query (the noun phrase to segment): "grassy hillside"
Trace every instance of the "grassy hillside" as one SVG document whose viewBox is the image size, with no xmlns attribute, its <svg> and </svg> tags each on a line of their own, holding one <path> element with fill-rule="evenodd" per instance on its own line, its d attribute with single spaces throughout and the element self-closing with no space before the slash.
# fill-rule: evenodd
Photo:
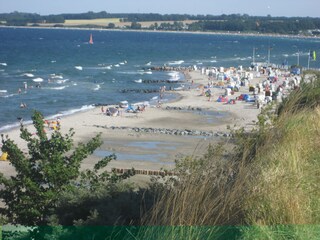
<svg viewBox="0 0 320 240">
<path fill-rule="evenodd" d="M 236 145 L 232 151 L 226 152 L 222 147 L 210 148 L 207 154 L 200 159 L 186 159 L 176 166 L 181 172 L 180 179 L 172 182 L 162 189 L 155 207 L 145 217 L 145 224 L 153 226 L 158 225 L 173 227 L 161 228 L 150 228 L 140 233 L 141 237 L 156 239 L 162 238 L 171 239 L 202 239 L 210 237 L 221 237 L 225 239 L 316 239 L 320 233 L 320 197 L 320 191 L 319 187 L 320 177 L 320 84 L 319 73 L 315 73 L 312 82 L 302 84 L 300 89 L 293 91 L 286 101 L 280 106 L 277 114 L 270 110 L 266 110 L 259 118 L 259 124 L 256 129 L 249 133 L 238 130 L 234 132 L 236 136 Z M 191 226 L 184 229 L 180 226 Z"/>
</svg>

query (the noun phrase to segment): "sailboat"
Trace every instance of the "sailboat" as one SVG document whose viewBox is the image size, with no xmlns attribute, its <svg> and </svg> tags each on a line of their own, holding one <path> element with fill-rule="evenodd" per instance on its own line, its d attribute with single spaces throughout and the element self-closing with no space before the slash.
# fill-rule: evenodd
<svg viewBox="0 0 320 240">
<path fill-rule="evenodd" d="M 93 44 L 93 38 L 91 33 L 90 35 L 89 44 Z"/>
</svg>

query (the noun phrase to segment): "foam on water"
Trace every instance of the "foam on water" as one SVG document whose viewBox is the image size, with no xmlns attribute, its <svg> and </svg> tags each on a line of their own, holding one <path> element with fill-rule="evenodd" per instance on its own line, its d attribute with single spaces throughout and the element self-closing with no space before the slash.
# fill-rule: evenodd
<svg viewBox="0 0 320 240">
<path fill-rule="evenodd" d="M 29 77 L 30 78 L 34 77 L 34 74 L 30 73 L 26 73 L 22 74 L 22 76 Z"/>
<path fill-rule="evenodd" d="M 81 66 L 75 66 L 75 69 L 82 71 L 83 69 L 83 67 Z"/>
<path fill-rule="evenodd" d="M 32 82 L 36 82 L 39 83 L 44 81 L 43 78 L 36 78 L 32 80 L 34 81 Z"/>
<path fill-rule="evenodd" d="M 53 87 L 48 88 L 46 89 L 57 90 L 62 90 L 70 86 L 68 86 L 67 84 L 67 86 Z"/>
<path fill-rule="evenodd" d="M 167 63 L 170 65 L 180 65 L 186 61 L 182 60 L 177 60 L 179 61 L 174 61 Z"/>
<path fill-rule="evenodd" d="M 58 84 L 62 84 L 70 80 L 68 79 L 63 79 L 61 80 L 57 80 L 56 83 Z"/>
<path fill-rule="evenodd" d="M 101 87 L 98 83 L 95 88 L 94 87 L 93 91 L 98 91 Z"/>
<path fill-rule="evenodd" d="M 71 115 L 76 113 L 83 112 L 87 111 L 91 109 L 93 109 L 96 107 L 93 105 L 85 105 L 80 108 L 72 109 L 64 111 L 61 111 L 60 113 L 52 115 L 45 117 L 47 119 L 54 119 L 60 117 Z"/>
</svg>

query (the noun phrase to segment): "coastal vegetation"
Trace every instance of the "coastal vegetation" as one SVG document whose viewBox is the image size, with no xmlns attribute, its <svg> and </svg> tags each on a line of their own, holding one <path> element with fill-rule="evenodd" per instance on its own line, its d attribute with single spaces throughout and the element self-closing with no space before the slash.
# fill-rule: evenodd
<svg viewBox="0 0 320 240">
<path fill-rule="evenodd" d="M 110 155 L 95 163 L 93 169 L 89 169 L 81 170 L 81 162 L 103 143 L 99 135 L 93 138 L 85 144 L 81 143 L 75 148 L 72 139 L 74 133 L 72 129 L 64 136 L 58 131 L 53 132 L 49 138 L 47 135 L 44 125 L 45 125 L 43 117 L 40 112 L 35 112 L 32 118 L 36 134 L 32 134 L 26 127 L 21 124 L 20 133 L 20 137 L 25 140 L 28 148 L 28 153 L 22 150 L 7 136 L 2 136 L 2 150 L 8 154 L 10 162 L 16 171 L 16 175 L 8 178 L 1 173 L 0 178 L 0 182 L 3 187 L 0 191 L 0 196 L 6 206 L 0 209 L 4 217 L 10 224 L 19 224 L 28 226 L 45 225 L 50 223 L 52 217 L 65 214 L 61 209 L 61 204 L 68 199 L 68 203 L 72 202 L 71 196 L 82 196 L 88 200 L 89 192 L 97 192 L 102 189 L 110 195 L 119 187 L 121 180 L 126 178 L 134 173 L 130 171 L 123 174 L 118 174 L 108 172 L 104 169 L 110 161 L 116 159 L 115 155 Z M 72 213 L 68 211 L 68 217 L 65 217 L 64 222 L 71 218 Z M 82 217 L 91 212 L 82 211 Z M 64 208 L 68 208 L 65 203 Z"/>
<path fill-rule="evenodd" d="M 304 82 L 299 89 L 294 90 L 286 100 L 280 105 L 267 108 L 261 114 L 256 128 L 250 132 L 246 132 L 242 129 L 232 130 L 235 137 L 235 146 L 232 151 L 225 151 L 223 147 L 209 148 L 208 153 L 199 159 L 188 158 L 176 166 L 181 170 L 179 180 L 168 188 L 164 188 L 155 206 L 145 217 L 145 224 L 153 226 L 159 225 L 173 227 L 160 229 L 152 228 L 141 232 L 141 239 L 153 236 L 152 239 L 170 238 L 175 239 L 207 239 L 211 238 L 235 239 L 317 239 L 320 230 L 319 223 L 320 192 L 317 183 L 319 179 L 319 161 L 320 157 L 319 144 L 319 124 L 320 73 L 310 72 L 305 75 Z M 178 226 L 195 226 L 188 228 L 183 228 Z"/>
<path fill-rule="evenodd" d="M 75 236 L 79 239 L 105 239 L 105 235 L 112 239 L 300 239 L 317 239 L 320 232 L 320 218 L 319 214 L 320 200 L 318 183 L 320 179 L 319 169 L 320 149 L 319 133 L 320 125 L 320 72 L 304 72 L 304 82 L 297 88 L 280 104 L 271 105 L 262 111 L 254 128 L 248 132 L 242 128 L 232 127 L 231 132 L 233 136 L 229 141 L 208 148 L 207 152 L 201 157 L 191 156 L 176 160 L 175 177 L 162 177 L 154 178 L 147 189 L 135 189 L 130 185 L 117 180 L 119 176 L 113 175 L 117 181 L 113 181 L 114 177 L 99 178 L 99 172 L 90 171 L 83 175 L 79 174 L 78 165 L 83 157 L 93 151 L 99 144 L 99 137 L 95 138 L 69 156 L 78 156 L 73 167 L 71 182 L 61 165 L 54 167 L 45 163 L 49 153 L 59 162 L 66 159 L 60 153 L 69 153 L 70 135 L 64 141 L 59 132 L 53 134 L 51 140 L 46 139 L 41 127 L 41 117 L 34 117 L 38 138 L 33 138 L 22 126 L 22 135 L 29 143 L 29 151 L 30 159 L 26 159 L 12 141 L 4 139 L 4 150 L 8 151 L 14 165 L 26 175 L 19 174 L 10 180 L 1 178 L 6 187 L 1 193 L 8 206 L 4 221 L 34 225 L 45 223 L 54 227 L 37 227 L 38 239 L 68 239 Z M 68 181 L 58 186 L 50 181 L 45 182 L 37 180 L 46 172 L 51 176 L 52 171 L 66 174 Z M 109 159 L 96 163 L 95 170 L 105 166 Z M 46 209 L 46 217 L 37 218 L 39 209 Z M 20 208 L 15 208 L 9 201 L 13 197 L 20 200 L 13 201 Z M 48 193 L 46 198 L 39 193 L 39 188 L 48 189 L 43 193 Z M 34 199 L 31 194 L 25 194 L 24 188 L 36 193 Z M 51 209 L 46 208 L 42 200 L 46 200 Z M 38 177 L 31 181 L 31 173 Z M 79 176 L 86 181 L 75 181 Z M 40 138 L 45 142 L 49 144 L 41 144 Z M 37 165 L 35 159 L 42 159 Z M 47 151 L 54 146 L 54 151 Z M 26 217 L 30 215 L 30 223 Z"/>
<path fill-rule="evenodd" d="M 125 14 L 115 13 L 108 13 L 104 11 L 96 13 L 92 12 L 74 14 L 62 14 L 42 16 L 38 14 L 14 12 L 0 14 L 0 23 L 9 26 L 45 26 L 74 27 L 109 28 L 132 29 L 166 30 L 175 31 L 192 31 L 215 32 L 231 32 L 273 34 L 286 34 L 295 35 L 299 34 L 306 35 L 318 35 L 320 32 L 320 18 L 302 17 L 285 17 L 259 16 L 250 16 L 246 14 L 235 14 L 227 15 L 223 14 L 218 16 L 212 15 L 165 14 L 165 15 L 158 14 L 130 13 Z"/>
</svg>

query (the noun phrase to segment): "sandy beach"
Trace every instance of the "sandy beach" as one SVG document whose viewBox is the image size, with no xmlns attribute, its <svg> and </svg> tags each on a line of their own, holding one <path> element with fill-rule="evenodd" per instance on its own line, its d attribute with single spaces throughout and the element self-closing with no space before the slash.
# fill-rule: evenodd
<svg viewBox="0 0 320 240">
<path fill-rule="evenodd" d="M 97 107 L 91 110 L 64 117 L 61 120 L 61 131 L 66 134 L 71 127 L 75 132 L 74 138 L 75 143 L 84 142 L 101 132 L 104 143 L 93 155 L 84 160 L 82 167 L 89 168 L 102 157 L 111 153 L 116 153 L 118 159 L 109 163 L 108 168 L 129 168 L 153 170 L 158 170 L 162 168 L 169 169 L 174 168 L 174 160 L 189 155 L 198 156 L 205 152 L 208 144 L 213 144 L 224 139 L 216 136 L 183 136 L 158 132 L 152 133 L 134 130 L 134 128 L 166 129 L 191 130 L 197 132 L 228 132 L 227 126 L 243 126 L 247 128 L 252 127 L 252 123 L 257 119 L 257 115 L 260 111 L 255 104 L 236 100 L 236 104 L 228 104 L 216 101 L 219 96 L 225 93 L 225 88 L 215 87 L 211 89 L 212 93 L 211 101 L 206 97 L 201 95 L 202 90 L 198 86 L 208 85 L 208 75 L 202 75 L 199 70 L 188 72 L 189 77 L 188 81 L 193 81 L 193 88 L 175 92 L 181 96 L 177 101 L 163 104 L 159 107 L 147 107 L 145 111 L 138 113 L 128 113 L 122 110 L 120 116 L 112 117 L 101 112 L 101 108 Z M 27 152 L 26 144 L 19 137 L 19 129 L 13 129 L 4 133 L 16 142 L 23 150 Z M 0 161 L 0 169 L 6 176 L 14 173 L 8 161 Z M 249 93 L 249 86 L 244 86 L 228 99 L 234 99 L 244 93 Z M 251 80 L 251 84 L 254 85 L 267 78 L 262 75 Z M 34 132 L 31 125 L 27 127 Z"/>
</svg>

